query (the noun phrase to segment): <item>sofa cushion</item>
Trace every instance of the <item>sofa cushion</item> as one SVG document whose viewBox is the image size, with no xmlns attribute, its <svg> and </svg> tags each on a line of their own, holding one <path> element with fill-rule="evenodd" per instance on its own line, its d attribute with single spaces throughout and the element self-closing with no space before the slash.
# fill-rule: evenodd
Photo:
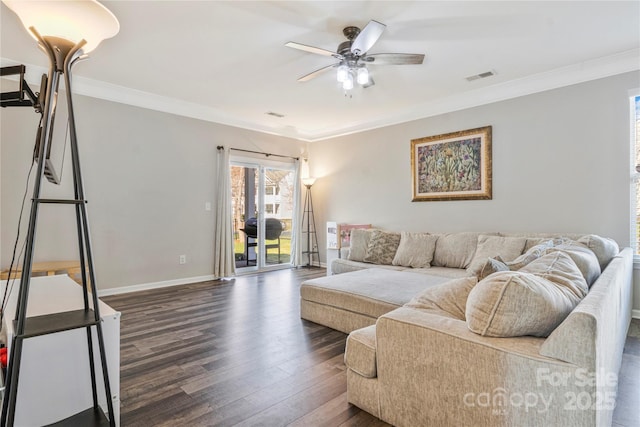
<svg viewBox="0 0 640 427">
<path fill-rule="evenodd" d="M 447 277 L 452 279 L 465 277 L 469 277 L 469 275 L 465 269 L 454 268 L 444 267 L 434 267 L 426 268 L 415 269 L 407 270 L 416 273 L 422 273 L 434 276 L 438 276 Z"/>
<path fill-rule="evenodd" d="M 373 267 L 378 268 L 382 268 L 390 270 L 398 271 L 402 271 L 407 270 L 416 271 L 407 267 L 402 266 L 384 265 L 374 265 L 370 263 L 361 262 L 357 261 L 353 261 L 346 259 L 334 259 L 331 263 L 331 274 L 333 275 L 368 269 Z"/>
<path fill-rule="evenodd" d="M 442 284 L 430 287 L 415 297 L 404 306 L 422 310 L 435 310 L 449 315 L 454 318 L 465 321 L 465 309 L 468 296 L 470 292 L 477 283 L 477 278 L 472 276 L 453 280 Z"/>
<path fill-rule="evenodd" d="M 569 256 L 562 252 L 553 252 L 534 261 L 519 271 L 498 272 L 479 282 L 471 291 L 468 298 L 465 314 L 468 328 L 472 331 L 481 335 L 496 337 L 533 336 L 546 337 L 570 314 L 587 292 L 587 286 L 582 274 Z"/>
<path fill-rule="evenodd" d="M 481 234 L 488 234 L 490 233 L 468 232 L 461 232 L 459 233 L 443 234 L 438 237 L 434 254 L 434 259 L 432 265 L 446 267 L 466 269 L 472 260 L 477 246 L 478 236 Z"/>
<path fill-rule="evenodd" d="M 577 242 L 572 242 L 546 249 L 545 253 L 550 253 L 556 251 L 561 251 L 568 255 L 576 264 L 586 281 L 589 288 L 601 274 L 601 270 L 599 262 L 594 252 L 584 245 Z"/>
<path fill-rule="evenodd" d="M 371 233 L 371 237 L 368 245 L 367 252 L 363 260 L 365 262 L 386 265 L 391 265 L 397 251 L 401 237 L 400 233 L 388 232 L 381 230 L 373 230 Z"/>
<path fill-rule="evenodd" d="M 354 261 L 363 261 L 367 253 L 368 248 L 372 233 L 374 229 L 352 229 L 350 235 L 350 248 L 349 252 L 348 259 Z"/>
<path fill-rule="evenodd" d="M 374 378 L 377 376 L 376 353 L 376 329 L 375 324 L 367 327 L 356 330 L 350 333 L 347 339 L 344 357 L 344 362 L 347 367 L 365 378 Z"/>
<path fill-rule="evenodd" d="M 433 258 L 436 243 L 438 236 L 425 233 L 412 233 L 403 231 L 401 234 L 400 242 L 391 265 L 404 266 L 415 268 L 428 268 Z"/>
<path fill-rule="evenodd" d="M 485 263 L 477 275 L 479 281 L 494 273 L 502 271 L 510 271 L 510 268 L 501 260 L 499 256 L 496 258 L 489 258 Z"/>
<path fill-rule="evenodd" d="M 544 255 L 518 271 L 525 273 L 530 273 L 547 279 L 570 292 L 569 296 L 577 304 L 588 292 L 588 286 L 584 277 L 575 262 L 565 253 L 558 251 Z"/>
<path fill-rule="evenodd" d="M 577 241 L 584 244 L 593 251 L 599 261 L 601 270 L 604 270 L 613 257 L 615 257 L 619 252 L 619 246 L 613 239 L 605 238 L 595 235 L 588 235 L 578 239 Z"/>
<path fill-rule="evenodd" d="M 520 269 L 528 264 L 533 261 L 539 258 L 545 254 L 547 249 L 553 247 L 553 240 L 544 240 L 526 250 L 526 252 L 515 259 L 504 263 L 509 267 L 510 270 L 515 271 Z"/>
<path fill-rule="evenodd" d="M 302 299 L 375 318 L 407 303 L 416 295 L 429 287 L 451 280 L 450 278 L 400 271 L 395 271 L 384 268 L 368 268 L 368 269 L 337 275 L 321 277 L 305 281 L 301 284 L 300 293 Z"/>
<path fill-rule="evenodd" d="M 526 238 L 483 235 L 479 235 L 478 238 L 477 248 L 474 256 L 467 270 L 472 275 L 478 275 L 485 264 L 488 258 L 493 258 L 499 256 L 504 261 L 511 261 L 522 254 L 524 248 L 527 240 Z"/>
</svg>

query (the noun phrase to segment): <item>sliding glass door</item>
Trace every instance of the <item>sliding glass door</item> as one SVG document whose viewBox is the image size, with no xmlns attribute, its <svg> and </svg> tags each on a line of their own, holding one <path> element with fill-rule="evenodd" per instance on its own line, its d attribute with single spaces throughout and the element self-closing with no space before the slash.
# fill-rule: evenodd
<svg viewBox="0 0 640 427">
<path fill-rule="evenodd" d="M 234 234 L 234 250 L 237 270 L 259 270 L 290 266 L 291 262 L 292 223 L 294 211 L 295 174 L 293 165 L 276 165 L 272 162 L 248 162 L 231 160 L 232 199 Z"/>
</svg>

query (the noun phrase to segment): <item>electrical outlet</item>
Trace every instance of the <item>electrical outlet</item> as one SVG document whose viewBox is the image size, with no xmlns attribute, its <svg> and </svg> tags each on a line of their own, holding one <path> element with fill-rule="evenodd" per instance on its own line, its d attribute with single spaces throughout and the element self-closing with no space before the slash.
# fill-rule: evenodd
<svg viewBox="0 0 640 427">
<path fill-rule="evenodd" d="M 179 264 L 186 264 L 186 255 L 180 255 L 179 258 Z"/>
</svg>

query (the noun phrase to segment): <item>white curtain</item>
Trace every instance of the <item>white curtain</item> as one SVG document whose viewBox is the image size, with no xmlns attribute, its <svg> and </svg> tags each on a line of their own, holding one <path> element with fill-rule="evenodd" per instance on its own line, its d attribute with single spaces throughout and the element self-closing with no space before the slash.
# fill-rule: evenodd
<svg viewBox="0 0 640 427">
<path fill-rule="evenodd" d="M 229 277 L 235 275 L 235 266 L 233 240 L 232 206 L 231 189 L 230 156 L 230 150 L 226 147 L 218 149 L 217 174 L 216 214 L 214 232 L 214 276 L 218 278 Z"/>
<path fill-rule="evenodd" d="M 291 257 L 292 265 L 297 266 L 302 265 L 302 248 L 301 241 L 303 214 L 302 198 L 301 196 L 302 192 L 301 177 L 302 179 L 301 164 L 301 160 L 294 161 L 296 166 L 295 171 L 295 176 L 294 180 L 295 184 L 294 191 L 294 208 L 292 224 L 293 233 L 291 245 Z"/>
</svg>

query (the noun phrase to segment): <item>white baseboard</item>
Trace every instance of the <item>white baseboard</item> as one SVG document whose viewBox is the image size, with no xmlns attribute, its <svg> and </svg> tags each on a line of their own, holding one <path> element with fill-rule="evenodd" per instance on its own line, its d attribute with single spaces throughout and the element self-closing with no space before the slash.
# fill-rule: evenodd
<svg viewBox="0 0 640 427">
<path fill-rule="evenodd" d="M 632 318 L 640 319 L 640 310 L 638 309 L 632 309 Z"/>
<path fill-rule="evenodd" d="M 103 289 L 98 291 L 98 296 L 100 297 L 147 290 L 179 285 L 183 285 L 218 279 L 212 275 L 205 275 L 207 276 L 202 276 L 158 282 L 127 286 L 115 288 Z"/>
</svg>

